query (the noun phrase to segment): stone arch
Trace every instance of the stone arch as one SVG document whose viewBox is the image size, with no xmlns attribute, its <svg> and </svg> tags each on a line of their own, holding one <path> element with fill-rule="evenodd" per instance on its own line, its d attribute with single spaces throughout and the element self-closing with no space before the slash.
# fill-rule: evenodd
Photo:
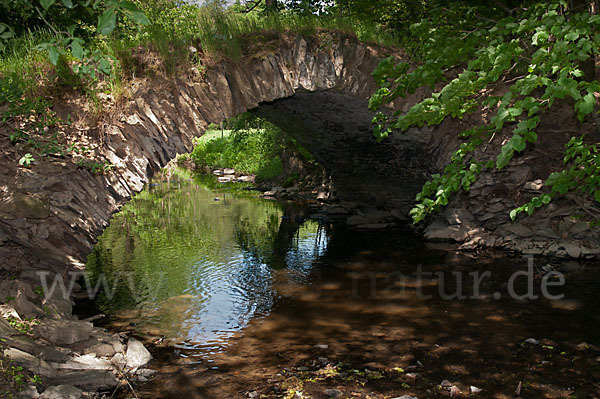
<svg viewBox="0 0 600 399">
<path fill-rule="evenodd" d="M 238 63 L 222 62 L 199 73 L 167 79 L 158 77 L 141 83 L 120 112 L 105 129 L 103 154 L 116 168 L 103 175 L 95 175 L 68 162 L 52 162 L 26 177 L 15 175 L 11 193 L 0 217 L 0 267 L 10 271 L 20 267 L 21 274 L 30 275 L 41 269 L 63 272 L 66 268 L 84 269 L 86 257 L 98 236 L 108 224 L 110 218 L 132 195 L 141 190 L 152 174 L 164 166 L 178 154 L 191 151 L 194 137 L 201 136 L 210 123 L 215 123 L 266 103 L 272 103 L 299 93 L 329 92 L 354 98 L 366 107 L 366 101 L 377 87 L 370 74 L 381 59 L 393 52 L 340 34 L 333 34 L 327 45 L 300 36 L 282 39 L 276 51 L 248 58 Z"/>
</svg>

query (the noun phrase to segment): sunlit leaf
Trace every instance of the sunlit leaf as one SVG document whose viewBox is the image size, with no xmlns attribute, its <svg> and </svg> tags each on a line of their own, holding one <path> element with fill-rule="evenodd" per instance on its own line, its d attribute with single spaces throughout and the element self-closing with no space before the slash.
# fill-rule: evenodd
<svg viewBox="0 0 600 399">
<path fill-rule="evenodd" d="M 99 19 L 97 28 L 99 32 L 103 35 L 108 35 L 112 33 L 116 27 L 116 19 L 117 21 L 116 8 L 114 7 L 109 7 L 102 15 Z"/>
<path fill-rule="evenodd" d="M 80 44 L 76 41 L 73 41 L 70 46 L 73 56 L 79 60 L 83 60 L 84 56 L 84 50 Z"/>
<path fill-rule="evenodd" d="M 51 46 L 49 47 L 48 48 L 50 61 L 55 67 L 58 63 L 58 62 L 60 55 L 59 51 L 56 46 Z"/>
<path fill-rule="evenodd" d="M 137 24 L 142 25 L 150 25 L 150 21 L 144 13 L 139 11 L 136 11 L 131 13 L 131 17 L 133 21 Z"/>
</svg>

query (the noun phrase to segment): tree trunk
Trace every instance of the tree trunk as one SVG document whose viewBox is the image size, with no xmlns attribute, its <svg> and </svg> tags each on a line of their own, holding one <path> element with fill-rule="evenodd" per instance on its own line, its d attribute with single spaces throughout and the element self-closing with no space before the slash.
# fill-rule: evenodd
<svg viewBox="0 0 600 399">
<path fill-rule="evenodd" d="M 267 12 L 272 12 L 277 11 L 277 5 L 278 7 L 277 0 L 265 0 L 266 8 Z"/>
</svg>

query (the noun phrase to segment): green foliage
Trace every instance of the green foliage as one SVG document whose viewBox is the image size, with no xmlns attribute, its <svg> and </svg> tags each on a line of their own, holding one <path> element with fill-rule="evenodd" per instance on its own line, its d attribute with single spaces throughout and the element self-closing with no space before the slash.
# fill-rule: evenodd
<svg viewBox="0 0 600 399">
<path fill-rule="evenodd" d="M 288 188 L 293 186 L 294 184 L 300 180 L 300 175 L 297 173 L 293 173 L 285 178 L 283 181 L 282 185 L 284 188 Z"/>
<path fill-rule="evenodd" d="M 249 114 L 243 114 L 229 123 L 233 125 L 233 130 L 226 137 L 220 138 L 220 131 L 209 132 L 209 138 L 198 140 L 191 156 L 198 167 L 214 168 L 230 167 L 244 173 L 255 174 L 258 180 L 271 180 L 283 174 L 283 166 L 281 160 L 285 148 L 298 152 L 300 148 L 296 141 L 290 138 L 276 126 L 260 118 L 256 118 Z"/>
<path fill-rule="evenodd" d="M 362 0 L 337 0 L 335 4 L 333 12 L 337 11 L 355 18 L 361 21 L 368 21 L 377 23 L 381 25 L 386 29 L 403 32 L 415 21 L 420 20 L 424 15 L 426 11 L 427 1 L 423 0 L 412 1 L 400 0 L 382 0 L 378 1 Z"/>
<path fill-rule="evenodd" d="M 20 391 L 24 388 L 26 383 L 41 384 L 42 380 L 40 376 L 28 373 L 22 366 L 15 365 L 13 361 L 1 353 L 6 341 L 0 337 L 0 397 L 5 398 L 14 398 L 18 397 Z"/>
<path fill-rule="evenodd" d="M 597 53 L 600 45 L 600 16 L 593 16 L 586 13 L 565 13 L 566 2 L 555 1 L 537 4 L 519 11 L 520 15 L 496 21 L 481 17 L 477 7 L 455 7 L 431 12 L 431 18 L 411 26 L 412 35 L 427 38 L 414 48 L 421 62 L 414 68 L 403 62 L 396 65 L 392 58 L 385 59 L 373 73 L 380 86 L 370 100 L 370 109 L 375 110 L 424 86 L 434 87 L 443 81 L 442 88 L 404 113 L 397 112 L 391 119 L 379 111 L 374 118 L 376 138 L 383 139 L 394 129 L 405 130 L 412 126 L 436 125 L 448 118 L 461 118 L 477 110 L 491 114 L 489 121 L 478 127 L 461 133 L 465 140 L 441 175 L 434 175 L 417 197 L 417 203 L 411 213 L 414 223 L 419 222 L 448 203 L 450 195 L 462 189 L 467 191 L 483 168 L 495 167 L 501 169 L 508 165 L 514 156 L 537 142 L 537 128 L 541 115 L 558 100 L 569 98 L 573 101 L 575 110 L 581 120 L 594 111 L 596 103 L 594 93 L 600 92 L 600 83 L 586 80 L 580 65 Z M 565 193 L 565 187 L 575 188 L 578 183 L 585 184 L 585 191 L 595 195 L 600 182 L 593 178 L 593 161 L 579 153 L 567 159 L 573 161 L 573 169 L 560 172 L 561 180 L 551 176 L 548 186 L 561 188 L 556 193 Z M 494 162 L 475 159 L 475 152 L 485 142 L 492 141 L 504 127 L 512 131 L 512 137 L 504 143 Z M 552 195 L 534 199 L 532 203 L 512 212 L 511 217 L 525 210 L 531 215 L 534 209 L 550 201 Z M 502 78 L 511 77 L 506 91 L 501 97 L 489 94 Z M 450 80 L 446 71 L 456 67 L 463 69 L 457 76 Z M 593 148 L 578 146 L 583 151 L 588 155 L 593 153 Z M 576 142 L 572 141 L 569 148 L 575 152 Z"/>
<path fill-rule="evenodd" d="M 67 145 L 64 129 L 70 122 L 61 120 L 52 110 L 52 103 L 41 97 L 28 97 L 24 93 L 23 83 L 20 76 L 14 74 L 5 78 L 0 78 L 0 103 L 7 104 L 0 113 L 0 123 L 9 127 L 9 136 L 11 143 L 24 153 L 20 158 L 18 164 L 24 167 L 30 167 L 38 155 L 43 158 L 48 156 L 63 157 L 70 155 L 83 158 L 78 161 L 79 166 L 85 167 L 96 174 L 108 172 L 114 166 L 107 162 L 99 162 L 85 158 L 89 155 L 89 148 L 76 143 Z"/>
<path fill-rule="evenodd" d="M 510 214 L 511 219 L 515 220 L 520 213 L 525 212 L 530 216 L 538 208 L 551 202 L 552 198 L 574 191 L 592 196 L 596 201 L 600 202 L 600 154 L 596 144 L 588 144 L 584 143 L 584 137 L 582 136 L 577 138 L 573 137 L 566 146 L 564 161 L 564 165 L 570 165 L 570 167 L 557 172 L 552 172 L 544 184 L 550 188 L 550 192 L 534 198 L 527 203 L 518 208 L 514 209 Z"/>
<path fill-rule="evenodd" d="M 258 200 L 257 193 L 219 184 L 213 176 L 192 176 L 188 171 L 169 172 L 172 184 L 161 183 L 159 179 L 152 186 L 135 196 L 113 219 L 88 258 L 86 272 L 94 283 L 104 275 L 109 281 L 110 287 L 116 286 L 113 299 L 101 294 L 97 302 L 103 311 L 111 312 L 122 307 L 140 307 L 146 315 L 137 321 L 157 326 L 150 315 L 161 313 L 163 326 L 178 335 L 181 331 L 180 319 L 170 322 L 170 318 L 179 318 L 182 314 L 174 314 L 169 298 L 177 297 L 195 289 L 210 291 L 210 287 L 194 285 L 215 265 L 225 264 L 238 252 L 234 243 L 238 235 L 236 221 L 242 224 L 252 235 L 261 238 L 275 235 L 282 215 L 281 205 L 275 202 Z M 214 201 L 215 196 L 221 197 L 221 201 Z M 124 273 L 132 273 L 131 280 Z M 224 224 L 223 220 L 233 220 Z"/>
<path fill-rule="evenodd" d="M 23 157 L 21 157 L 19 161 L 19 165 L 26 167 L 29 167 L 32 162 L 34 162 L 34 158 L 33 157 L 30 153 L 26 153 Z"/>
<path fill-rule="evenodd" d="M 17 24 L 16 28 L 25 32 L 37 31 L 41 29 L 46 29 L 50 31 L 51 35 L 48 40 L 38 44 L 36 50 L 47 54 L 48 59 L 53 66 L 57 67 L 61 61 L 70 67 L 73 73 L 81 79 L 94 81 L 98 78 L 97 74 L 111 75 L 114 58 L 92 46 L 93 33 L 91 35 L 93 21 L 97 16 L 96 35 L 110 35 L 116 29 L 119 20 L 131 21 L 139 25 L 148 25 L 150 22 L 134 3 L 125 0 L 87 1 L 62 0 L 58 2 L 53 0 L 35 0 L 20 0 L 16 3 L 4 2 L 0 3 L 0 8 L 10 15 L 19 13 L 23 16 L 21 20 L 9 20 L 0 24 L 0 50 L 10 45 L 14 34 L 10 24 Z M 19 7 L 18 11 L 15 6 Z"/>
<path fill-rule="evenodd" d="M 56 128 L 59 120 L 51 109 L 51 104 L 43 98 L 28 98 L 23 96 L 23 90 L 18 79 L 12 76 L 0 80 L 0 103 L 6 103 L 7 107 L 0 113 L 0 121 L 12 128 L 9 137 L 12 144 L 19 144 L 28 149 L 38 152 L 44 155 L 64 155 L 64 148 L 59 142 L 60 131 Z M 19 161 L 20 165 L 27 167 L 35 160 L 31 153 L 25 153 Z"/>
<path fill-rule="evenodd" d="M 0 23 L 0 50 L 4 50 L 5 44 L 10 38 L 14 37 L 14 33 L 10 27 L 10 26 L 4 23 Z"/>
<path fill-rule="evenodd" d="M 208 58 L 239 60 L 249 48 L 252 55 L 271 50 L 282 32 L 291 31 L 313 36 L 323 29 L 336 30 L 357 34 L 361 40 L 390 43 L 397 43 L 394 35 L 382 30 L 373 21 L 359 21 L 350 14 L 326 12 L 324 6 L 302 5 L 298 4 L 276 13 L 240 12 L 243 7 L 233 6 L 226 9 L 221 2 L 210 2 L 203 6 L 175 0 L 111 0 L 101 1 L 79 0 L 0 0 L 0 77 L 19 75 L 24 83 L 26 95 L 39 95 L 38 89 L 64 85 L 82 89 L 94 100 L 96 91 L 105 82 L 109 89 L 119 88 L 125 78 L 153 72 L 153 68 L 143 68 L 143 51 L 157 51 L 161 59 L 160 67 L 169 75 L 192 63 L 200 70 L 206 67 L 201 64 Z M 310 11 L 322 10 L 320 16 Z"/>
<path fill-rule="evenodd" d="M 33 330 L 32 329 L 33 325 L 39 324 L 39 321 L 34 318 L 29 318 L 24 320 L 20 320 L 10 315 L 7 319 L 10 325 L 18 331 L 24 334 L 31 334 Z"/>
<path fill-rule="evenodd" d="M 86 169 L 95 174 L 99 175 L 104 174 L 108 172 L 114 168 L 114 165 L 107 161 L 101 162 L 84 159 L 82 159 L 77 162 L 77 165 Z"/>
</svg>

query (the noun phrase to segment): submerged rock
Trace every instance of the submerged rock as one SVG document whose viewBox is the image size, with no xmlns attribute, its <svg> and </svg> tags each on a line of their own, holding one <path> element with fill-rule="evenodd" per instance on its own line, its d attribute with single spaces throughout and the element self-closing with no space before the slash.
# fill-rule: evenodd
<svg viewBox="0 0 600 399">
<path fill-rule="evenodd" d="M 336 389 L 326 389 L 325 391 L 324 389 L 324 394 L 328 396 L 329 397 L 336 398 L 342 395 L 342 393 L 340 390 Z"/>
</svg>

